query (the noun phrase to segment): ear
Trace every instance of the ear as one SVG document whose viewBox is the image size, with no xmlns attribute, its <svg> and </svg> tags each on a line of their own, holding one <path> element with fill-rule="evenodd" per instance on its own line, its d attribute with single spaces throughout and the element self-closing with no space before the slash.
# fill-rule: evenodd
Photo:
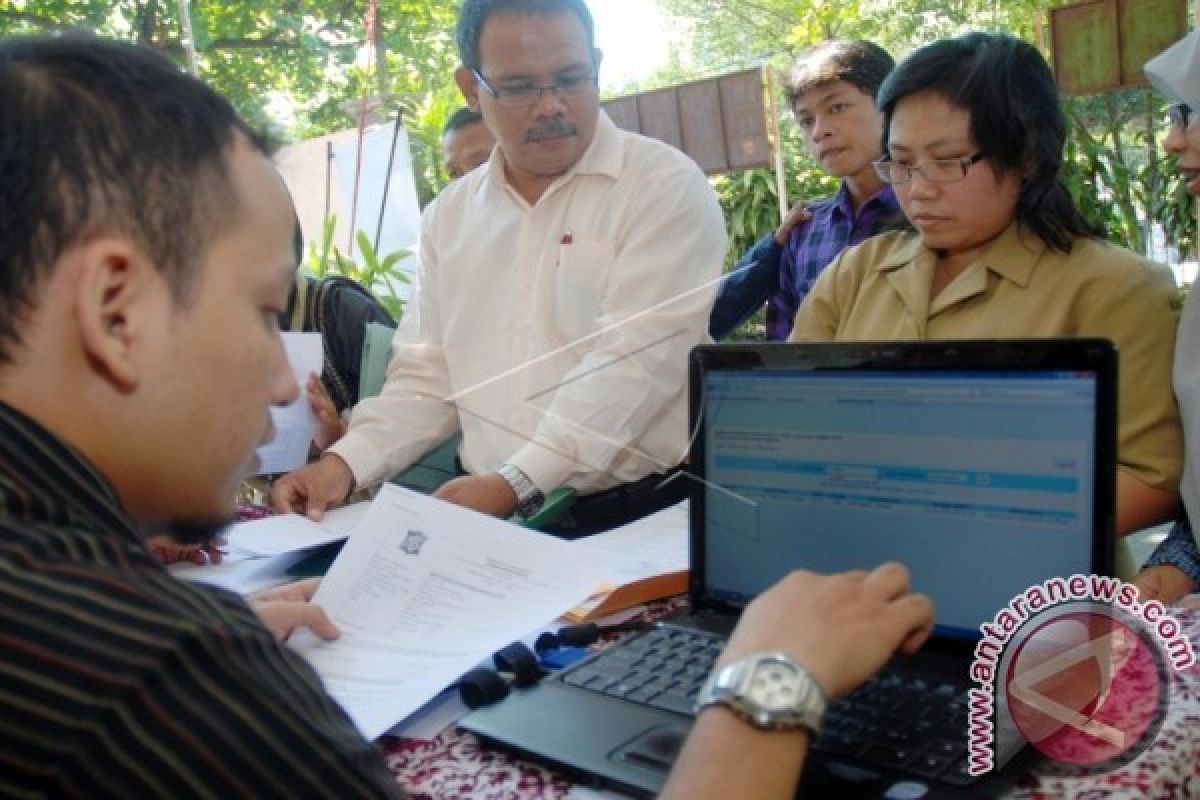
<svg viewBox="0 0 1200 800">
<path fill-rule="evenodd" d="M 479 100 L 478 95 L 480 87 L 476 78 L 471 69 L 465 66 L 461 66 L 455 70 L 455 80 L 464 98 L 469 109 L 474 112 L 479 112 Z"/>
<path fill-rule="evenodd" d="M 593 48 L 593 65 L 598 78 L 599 71 L 603 58 L 603 53 L 601 49 L 597 48 Z"/>
<path fill-rule="evenodd" d="M 100 238 L 83 245 L 77 253 L 79 278 L 76 284 L 75 312 L 83 351 L 99 375 L 111 382 L 118 391 L 127 392 L 135 388 L 143 377 L 139 360 L 140 348 L 145 342 L 156 315 L 156 309 L 167 295 L 162 279 L 147 258 L 126 239 Z"/>
</svg>

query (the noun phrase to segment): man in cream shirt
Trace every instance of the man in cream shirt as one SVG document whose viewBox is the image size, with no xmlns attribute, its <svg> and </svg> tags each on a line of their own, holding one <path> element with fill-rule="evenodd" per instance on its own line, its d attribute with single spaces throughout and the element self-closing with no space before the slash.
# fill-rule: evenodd
<svg viewBox="0 0 1200 800">
<path fill-rule="evenodd" d="M 397 335 L 383 393 L 355 408 L 348 433 L 321 460 L 278 481 L 272 496 L 278 508 L 318 516 L 355 488 L 388 479 L 459 428 L 464 432 L 459 457 L 466 474 L 438 490 L 441 498 L 500 517 L 534 511 L 545 491 L 565 484 L 581 495 L 565 534 L 587 533 L 642 515 L 683 496 L 685 479 L 662 480 L 684 458 L 687 440 L 686 369 L 688 349 L 703 339 L 726 247 L 723 219 L 713 191 L 696 165 L 672 147 L 617 129 L 598 107 L 597 76 L 601 55 L 593 46 L 592 18 L 582 0 L 466 0 L 456 30 L 463 64 L 455 76 L 471 108 L 480 110 L 499 143 L 486 165 L 446 188 L 424 213 L 416 291 Z"/>
</svg>

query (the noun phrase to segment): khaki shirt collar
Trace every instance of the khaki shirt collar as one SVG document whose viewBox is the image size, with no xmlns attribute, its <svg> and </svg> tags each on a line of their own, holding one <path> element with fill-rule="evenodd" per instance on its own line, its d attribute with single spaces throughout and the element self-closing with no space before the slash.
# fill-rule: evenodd
<svg viewBox="0 0 1200 800">
<path fill-rule="evenodd" d="M 1001 278 L 1022 288 L 1027 287 L 1046 246 L 1037 236 L 1014 221 L 984 252 L 981 256 L 933 299 L 930 294 L 938 254 L 924 245 L 919 235 L 912 236 L 883 257 L 875 268 L 884 274 L 914 318 L 922 321 L 919 327 L 924 328 L 923 321 L 966 300 L 988 292 L 988 273 L 993 272 Z"/>
<path fill-rule="evenodd" d="M 1047 246 L 1038 236 L 1014 221 L 994 240 L 977 261 L 968 267 L 968 272 L 980 265 L 1003 278 L 1021 287 L 1027 286 L 1038 263 Z M 891 272 L 907 266 L 936 260 L 936 253 L 924 245 L 921 236 L 917 235 L 910 238 L 885 255 L 875 267 L 879 272 Z"/>
</svg>

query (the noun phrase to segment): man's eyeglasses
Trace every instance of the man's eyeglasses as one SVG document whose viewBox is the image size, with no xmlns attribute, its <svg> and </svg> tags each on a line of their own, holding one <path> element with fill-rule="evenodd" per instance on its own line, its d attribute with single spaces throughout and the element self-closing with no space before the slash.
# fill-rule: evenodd
<svg viewBox="0 0 1200 800">
<path fill-rule="evenodd" d="M 511 107 L 525 107 L 537 103 L 545 92 L 553 92 L 560 98 L 573 98 L 596 94 L 597 89 L 597 77 L 592 74 L 572 75 L 558 78 L 554 83 L 544 86 L 522 86 L 498 88 L 493 87 L 477 68 L 473 68 L 472 72 L 480 83 L 496 100 L 498 104 Z"/>
<path fill-rule="evenodd" d="M 1184 103 L 1178 103 L 1170 106 L 1168 110 L 1168 118 L 1172 127 L 1182 130 L 1187 128 L 1192 118 L 1192 110 L 1188 104 Z"/>
<path fill-rule="evenodd" d="M 985 156 L 982 152 L 968 157 L 936 159 L 917 164 L 904 164 L 885 157 L 872 163 L 877 174 L 882 181 L 889 184 L 907 184 L 913 180 L 914 175 L 919 174 L 927 183 L 952 183 L 964 180 L 970 167 L 982 160 Z"/>
</svg>

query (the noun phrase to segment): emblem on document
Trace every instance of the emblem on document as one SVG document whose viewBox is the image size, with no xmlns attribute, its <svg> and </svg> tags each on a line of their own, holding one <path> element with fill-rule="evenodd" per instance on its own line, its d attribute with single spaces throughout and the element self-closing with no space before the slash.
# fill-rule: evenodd
<svg viewBox="0 0 1200 800">
<path fill-rule="evenodd" d="M 400 548 L 405 554 L 415 556 L 419 555 L 422 547 L 428 541 L 428 537 L 422 532 L 418 530 L 407 530 L 405 538 Z"/>
</svg>

